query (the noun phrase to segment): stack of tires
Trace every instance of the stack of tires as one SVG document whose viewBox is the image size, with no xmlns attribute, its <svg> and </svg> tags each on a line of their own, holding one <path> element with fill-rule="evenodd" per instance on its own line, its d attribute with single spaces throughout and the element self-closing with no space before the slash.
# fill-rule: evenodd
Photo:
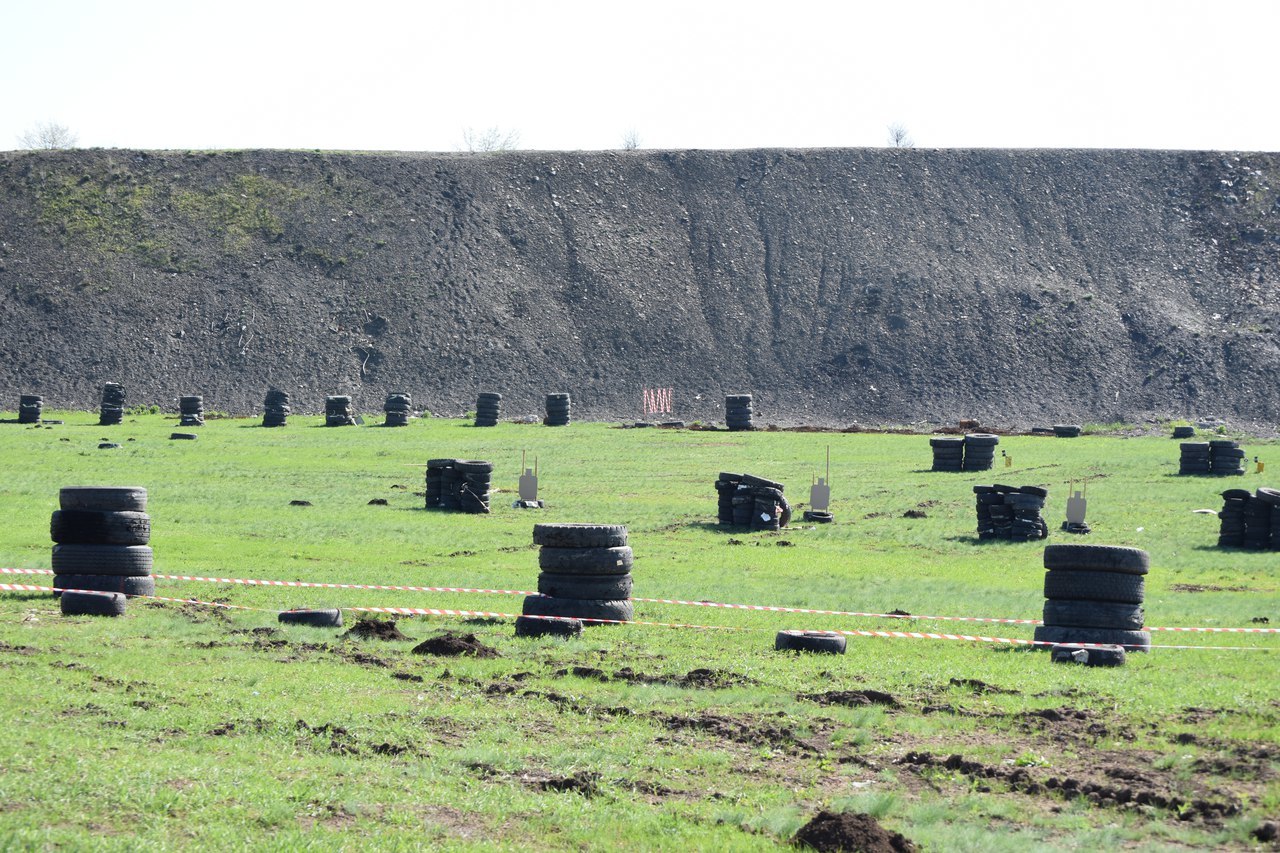
<svg viewBox="0 0 1280 853">
<path fill-rule="evenodd" d="M 731 431 L 744 431 L 753 429 L 753 398 L 751 394 L 725 395 L 725 413 L 726 427 Z"/>
<path fill-rule="evenodd" d="M 125 401 L 125 392 L 122 386 L 116 383 L 106 383 L 103 388 L 101 398 L 100 425 L 116 425 L 122 423 L 123 417 L 123 409 Z"/>
<path fill-rule="evenodd" d="M 152 576 L 153 554 L 149 546 L 150 520 L 146 513 L 147 491 L 141 487 L 67 487 L 60 490 L 60 509 L 51 516 L 51 536 L 55 544 L 52 551 L 53 586 L 61 592 L 61 610 L 64 615 L 121 615 L 125 612 L 125 596 L 154 596 L 155 586 Z"/>
<path fill-rule="evenodd" d="M 1230 489 L 1223 492 L 1224 508 L 1219 512 L 1220 528 L 1218 543 L 1219 547 L 1241 547 L 1259 550 L 1280 550 L 1280 490 L 1260 486 L 1253 494 L 1245 489 Z"/>
<path fill-rule="evenodd" d="M 30 395 L 22 394 L 19 399 L 18 420 L 19 424 L 35 424 L 40 422 L 42 411 L 42 397 L 38 395 Z"/>
<path fill-rule="evenodd" d="M 407 426 L 411 414 L 412 406 L 410 394 L 403 392 L 393 392 L 387 396 L 384 405 L 385 420 L 384 425 L 390 427 Z"/>
<path fill-rule="evenodd" d="M 1194 437 L 1196 433 L 1195 427 L 1187 425 L 1173 427 L 1172 434 L 1172 439 L 1186 439 Z"/>
<path fill-rule="evenodd" d="M 538 594 L 525 597 L 522 612 L 525 617 L 558 617 L 590 624 L 603 624 L 632 621 L 635 607 L 631 601 L 633 556 L 625 525 L 568 524 L 535 524 L 532 541 L 540 546 Z M 516 634 L 564 632 L 564 628 L 539 623 L 553 623 L 556 619 L 517 619 Z"/>
<path fill-rule="evenodd" d="M 993 466 L 996 445 L 999 443 L 999 437 L 992 434 L 975 433 L 964 436 L 962 470 L 967 471 L 981 471 L 990 470 Z"/>
<path fill-rule="evenodd" d="M 179 403 L 180 426 L 185 427 L 204 426 L 203 396 L 192 396 L 179 396 Z"/>
<path fill-rule="evenodd" d="M 476 514 L 488 514 L 490 510 L 489 496 L 493 466 L 491 462 L 476 460 L 446 459 L 433 459 L 428 461 L 426 471 L 426 508 L 440 508 Z"/>
<path fill-rule="evenodd" d="M 546 415 L 543 421 L 544 425 L 551 426 L 561 426 L 570 424 L 571 400 L 569 393 L 554 393 L 546 395 L 545 405 L 546 409 Z"/>
<path fill-rule="evenodd" d="M 1224 500 L 1223 509 L 1219 512 L 1220 526 L 1218 541 L 1218 547 L 1243 547 L 1245 542 L 1246 508 L 1254 496 L 1246 489 L 1230 489 L 1221 493 Z"/>
<path fill-rule="evenodd" d="M 1243 547 L 1255 550 L 1266 550 L 1272 547 L 1271 538 L 1273 519 L 1276 513 L 1272 504 L 1280 494 L 1271 489 L 1259 488 L 1245 504 L 1244 513 Z"/>
<path fill-rule="evenodd" d="M 1179 475 L 1206 475 L 1210 473 L 1210 445 L 1206 442 L 1182 442 L 1180 446 Z"/>
<path fill-rule="evenodd" d="M 1150 632 L 1142 630 L 1145 617 L 1143 609 L 1145 577 L 1149 570 L 1149 557 L 1145 551 L 1128 547 L 1089 545 L 1050 545 L 1043 550 L 1045 567 L 1043 624 L 1035 629 L 1034 640 L 1041 648 L 1062 643 L 1104 644 L 1119 645 L 1130 651 L 1150 651 Z"/>
<path fill-rule="evenodd" d="M 792 509 L 783 493 L 784 484 L 747 474 L 721 472 L 715 484 L 718 495 L 718 523 L 723 526 L 749 529 L 753 531 L 776 531 L 790 523 Z"/>
<path fill-rule="evenodd" d="M 976 497 L 978 539 L 983 540 L 1000 539 L 1023 542 L 1047 538 L 1048 526 L 1042 515 L 1047 496 L 1047 489 L 1035 486 L 1016 487 L 997 484 L 973 486 Z"/>
<path fill-rule="evenodd" d="M 500 406 L 502 394 L 494 392 L 482 392 L 478 394 L 476 408 L 475 427 L 491 427 L 497 425 L 500 411 Z M 566 423 L 568 417 L 567 394 L 566 399 L 565 415 Z M 548 398 L 548 416 L 550 416 L 550 398 Z"/>
<path fill-rule="evenodd" d="M 1054 424 L 1053 429 L 1055 436 L 1069 438 L 1079 437 L 1083 431 L 1081 425 Z"/>
<path fill-rule="evenodd" d="M 718 499 L 718 507 L 717 520 L 719 525 L 728 527 L 737 525 L 734 512 L 734 500 L 743 475 L 722 472 L 715 483 Z M 749 515 L 745 510 L 741 515 L 742 521 L 749 522 Z"/>
<path fill-rule="evenodd" d="M 325 425 L 331 427 L 356 425 L 355 417 L 352 407 L 352 398 L 347 395 L 331 395 L 326 397 L 325 406 Z"/>
<path fill-rule="evenodd" d="M 264 401 L 264 412 L 263 427 L 277 427 L 286 426 L 287 418 L 291 411 L 287 392 L 273 388 L 266 393 Z"/>
<path fill-rule="evenodd" d="M 932 470 L 936 472 L 959 472 L 963 470 L 963 465 L 965 446 L 965 440 L 961 437 L 946 436 L 930 438 L 930 443 L 933 453 L 933 459 Z"/>
<path fill-rule="evenodd" d="M 1209 460 L 1210 474 L 1217 476 L 1227 476 L 1242 475 L 1246 473 L 1245 452 L 1236 441 L 1228 440 L 1211 440 L 1209 444 Z"/>
</svg>

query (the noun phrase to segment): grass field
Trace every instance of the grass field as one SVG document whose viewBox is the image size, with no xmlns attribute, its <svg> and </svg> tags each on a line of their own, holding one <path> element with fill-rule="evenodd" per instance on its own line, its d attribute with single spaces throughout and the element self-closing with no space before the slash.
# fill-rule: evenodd
<svg viewBox="0 0 1280 853">
<path fill-rule="evenodd" d="M 769 612 L 637 602 L 636 619 L 660 624 L 591 628 L 581 640 L 517 639 L 507 618 L 404 617 L 400 642 L 342 638 L 343 630 L 277 625 L 277 610 L 305 606 L 442 608 L 518 614 L 519 595 L 287 588 L 159 580 L 157 595 L 237 605 L 245 610 L 134 600 L 124 619 L 63 618 L 48 593 L 0 592 L 0 848 L 443 849 L 759 849 L 783 844 L 820 808 L 865 812 L 929 850 L 1249 848 L 1261 823 L 1280 816 L 1280 634 L 1155 632 L 1152 651 L 1115 670 L 1050 665 L 1047 656 L 1003 643 L 851 636 L 847 656 L 796 656 L 772 651 L 779 628 L 952 632 L 1029 640 L 1032 625 Z M 317 416 L 272 431 L 245 419 L 211 420 L 195 442 L 167 440 L 176 419 L 146 414 L 104 429 L 91 413 L 62 412 L 66 424 L 44 430 L 1 424 L 0 567 L 49 568 L 49 519 L 62 485 L 99 484 L 147 486 L 158 574 L 519 590 L 536 589 L 535 521 L 626 523 L 636 555 L 634 596 L 865 612 L 1036 619 L 1043 603 L 1041 545 L 976 543 L 972 484 L 996 480 L 1050 487 L 1046 517 L 1058 543 L 1068 480 L 1088 480 L 1090 543 L 1140 546 L 1152 554 L 1146 606 L 1151 626 L 1280 628 L 1280 561 L 1275 554 L 1216 549 L 1217 510 L 1223 487 L 1275 483 L 1262 474 L 1224 480 L 1176 476 L 1178 443 L 1159 437 L 1002 438 L 1015 466 L 983 475 L 932 474 L 925 436 L 613 429 L 607 425 L 472 427 L 459 420 L 425 419 L 403 429 L 321 427 Z M 714 526 L 717 472 L 742 470 L 784 482 L 793 502 L 803 501 L 831 446 L 834 526 L 796 526 L 779 534 L 727 533 Z M 423 509 L 423 463 L 441 455 L 494 461 L 493 515 L 473 516 Z M 444 630 L 471 633 L 501 656 L 436 658 L 409 651 Z M 545 511 L 512 510 L 522 450 L 539 459 Z M 1 582 L 49 585 L 50 575 L 6 575 Z M 1275 443 L 1246 440 L 1250 455 L 1274 456 Z M 97 450 L 103 436 L 122 447 Z"/>
</svg>

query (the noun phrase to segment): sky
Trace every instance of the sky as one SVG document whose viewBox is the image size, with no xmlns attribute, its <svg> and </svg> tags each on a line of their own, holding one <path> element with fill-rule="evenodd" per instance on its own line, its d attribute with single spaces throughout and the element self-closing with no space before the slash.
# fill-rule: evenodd
<svg viewBox="0 0 1280 853">
<path fill-rule="evenodd" d="M 19 148 L 22 134 L 50 121 L 71 129 L 81 147 L 165 149 L 285 148 L 456 152 L 491 128 L 517 136 L 522 150 L 620 149 L 630 135 L 642 149 L 887 146 L 889 125 L 901 125 L 920 148 L 1138 148 L 1279 151 L 1280 124 L 1275 92 L 1280 75 L 1280 3 L 1275 0 L 943 0 L 724 2 L 717 0 L 522 0 L 456 0 L 452 2 L 237 0 L 198 3 L 187 0 L 2 0 L 0 15 L 0 150 Z"/>
</svg>

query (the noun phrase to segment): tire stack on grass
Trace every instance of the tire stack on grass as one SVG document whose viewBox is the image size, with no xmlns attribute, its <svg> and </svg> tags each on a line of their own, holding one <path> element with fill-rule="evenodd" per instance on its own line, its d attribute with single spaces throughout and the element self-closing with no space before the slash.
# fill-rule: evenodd
<svg viewBox="0 0 1280 853">
<path fill-rule="evenodd" d="M 287 392 L 273 388 L 268 390 L 264 400 L 264 412 L 263 427 L 279 427 L 286 426 L 287 418 L 291 411 Z"/>
<path fill-rule="evenodd" d="M 325 406 L 325 425 L 330 427 L 347 426 L 356 424 L 354 413 L 352 409 L 352 398 L 347 395 L 332 395 L 326 397 Z"/>
<path fill-rule="evenodd" d="M 964 438 L 951 436 L 944 437 L 934 437 L 929 440 L 933 453 L 933 459 L 932 470 L 936 472 L 959 472 L 963 470 L 964 448 Z"/>
<path fill-rule="evenodd" d="M 1241 449 L 1238 442 L 1231 440 L 1211 440 L 1209 444 L 1209 473 L 1215 476 L 1230 476 L 1246 474 L 1245 451 Z"/>
<path fill-rule="evenodd" d="M 978 539 L 982 540 L 1001 539 L 1019 542 L 1047 539 L 1048 526 L 1042 515 L 1048 490 L 1035 486 L 1016 487 L 997 484 L 973 486 L 976 497 Z"/>
<path fill-rule="evenodd" d="M 1247 489 L 1228 489 L 1221 494 L 1224 500 L 1223 509 L 1219 512 L 1220 524 L 1218 547 L 1245 547 L 1246 508 L 1252 501 L 1253 496 Z"/>
<path fill-rule="evenodd" d="M 123 409 L 125 401 L 125 392 L 122 386 L 116 383 L 106 383 L 103 388 L 101 398 L 100 425 L 117 425 L 123 422 Z"/>
<path fill-rule="evenodd" d="M 1187 425 L 1173 427 L 1172 434 L 1172 439 L 1188 439 L 1194 437 L 1196 433 L 1195 427 Z"/>
<path fill-rule="evenodd" d="M 551 426 L 561 426 L 570 424 L 571 400 L 569 393 L 554 393 L 546 395 L 546 415 L 543 421 L 544 425 Z"/>
<path fill-rule="evenodd" d="M 992 434 L 975 433 L 964 435 L 962 471 L 981 471 L 990 470 L 994 463 L 995 448 L 999 441 L 999 437 Z"/>
<path fill-rule="evenodd" d="M 721 472 L 715 484 L 718 497 L 718 525 L 723 526 L 735 526 L 734 505 L 734 498 L 741 481 L 742 475 L 733 473 Z M 744 512 L 743 517 L 745 521 L 749 516 Z"/>
<path fill-rule="evenodd" d="M 979 540 L 988 540 L 1002 538 L 997 530 L 997 520 L 1006 533 L 1010 528 L 1011 516 L 1004 502 L 1005 495 L 993 485 L 974 485 L 973 490 L 976 497 L 977 531 Z"/>
<path fill-rule="evenodd" d="M 51 537 L 55 543 L 52 554 L 55 588 L 73 591 L 61 593 L 61 610 L 64 615 L 123 615 L 125 608 L 125 596 L 154 595 L 155 585 L 151 575 L 153 556 L 149 546 L 150 520 L 146 512 L 147 493 L 143 487 L 67 487 L 60 490 L 60 509 L 51 516 Z M 74 590 L 97 590 L 104 595 Z"/>
<path fill-rule="evenodd" d="M 1206 442 L 1182 442 L 1180 446 L 1179 475 L 1206 475 L 1210 473 L 1210 445 Z"/>
<path fill-rule="evenodd" d="M 740 394 L 736 395 L 727 395 L 725 399 L 725 409 L 726 427 L 731 431 L 745 431 L 753 429 L 753 398 L 751 394 Z"/>
<path fill-rule="evenodd" d="M 24 394 L 19 397 L 18 424 L 35 424 L 40 422 L 42 411 L 42 397 L 38 395 L 28 395 Z"/>
<path fill-rule="evenodd" d="M 1150 651 L 1150 632 L 1141 630 L 1144 624 L 1145 575 L 1149 572 L 1149 558 L 1146 552 L 1135 548 L 1091 545 L 1050 545 L 1044 551 L 1045 574 L 1043 624 L 1035 629 L 1034 638 L 1039 648 L 1061 643 L 1112 644 L 1122 646 L 1130 651 Z"/>
<path fill-rule="evenodd" d="M 1058 437 L 1069 438 L 1079 437 L 1083 431 L 1081 425 L 1054 424 L 1053 429 L 1054 435 Z"/>
<path fill-rule="evenodd" d="M 426 472 L 426 508 L 440 508 L 476 514 L 488 514 L 490 510 L 489 496 L 493 466 L 491 462 L 475 460 L 447 459 L 433 459 L 428 461 Z"/>
<path fill-rule="evenodd" d="M 489 427 L 496 426 L 499 418 L 502 394 L 493 392 L 480 392 L 477 398 L 475 426 L 480 427 Z M 568 410 L 568 395 L 565 395 L 566 400 L 565 415 L 567 424 Z M 548 417 L 551 409 L 549 397 L 548 402 Z"/>
<path fill-rule="evenodd" d="M 393 392 L 387 396 L 384 405 L 385 420 L 384 425 L 390 427 L 396 427 L 407 426 L 411 414 L 412 404 L 410 394 L 403 392 Z"/>
<path fill-rule="evenodd" d="M 539 524 L 534 526 L 533 541 L 540 546 L 538 594 L 525 597 L 522 613 L 524 617 L 561 617 L 589 624 L 604 624 L 632 621 L 634 610 L 631 600 L 633 557 L 625 525 L 563 524 Z M 516 635 L 543 633 L 565 633 L 565 626 L 556 626 L 557 619 L 522 618 L 516 621 Z"/>
<path fill-rule="evenodd" d="M 718 523 L 723 526 L 730 526 L 758 531 L 776 531 L 790 523 L 791 508 L 783 493 L 784 484 L 747 474 L 722 473 L 715 484 L 718 495 Z"/>
<path fill-rule="evenodd" d="M 180 427 L 195 427 L 204 425 L 203 396 L 179 396 L 179 403 Z"/>
<path fill-rule="evenodd" d="M 1272 540 L 1272 531 L 1276 524 L 1276 516 L 1280 514 L 1275 508 L 1275 504 L 1280 501 L 1280 492 L 1267 488 L 1259 488 L 1246 503 L 1244 509 L 1244 520 L 1243 547 L 1255 550 L 1266 550 L 1275 546 Z"/>
</svg>

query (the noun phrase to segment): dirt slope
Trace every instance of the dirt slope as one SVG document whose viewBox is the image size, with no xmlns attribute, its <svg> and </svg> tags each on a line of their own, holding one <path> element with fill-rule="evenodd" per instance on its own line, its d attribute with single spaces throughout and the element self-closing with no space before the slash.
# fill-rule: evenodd
<svg viewBox="0 0 1280 853">
<path fill-rule="evenodd" d="M 483 388 L 505 393 L 505 414 L 534 413 L 545 392 L 570 391 L 581 416 L 635 418 L 643 386 L 673 386 L 680 418 L 718 419 L 725 393 L 752 391 L 765 422 L 949 422 L 966 415 L 1002 424 L 1195 416 L 1274 425 L 1280 411 L 1280 155 L 1195 152 L 852 149 L 640 152 L 523 152 L 494 155 L 85 151 L 0 154 L 0 407 L 14 409 L 18 392 L 44 393 L 48 405 L 93 407 L 102 381 L 123 382 L 131 402 L 171 405 L 178 394 L 203 393 L 210 410 L 257 412 L 268 385 L 290 390 L 297 410 L 319 411 L 326 393 L 352 393 L 360 410 L 376 410 L 389 390 L 405 390 L 434 413 L 461 413 Z"/>
</svg>

